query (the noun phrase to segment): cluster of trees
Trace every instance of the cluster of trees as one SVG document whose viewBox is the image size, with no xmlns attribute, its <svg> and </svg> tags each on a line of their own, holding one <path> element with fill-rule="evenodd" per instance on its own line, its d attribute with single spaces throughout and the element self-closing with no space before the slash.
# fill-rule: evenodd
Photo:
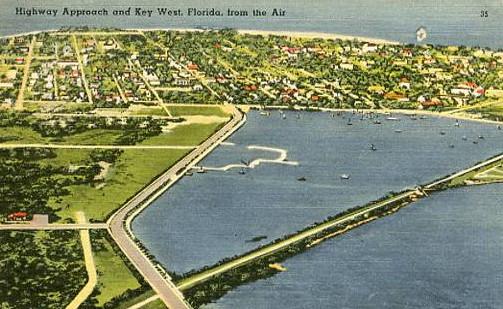
<svg viewBox="0 0 503 309">
<path fill-rule="evenodd" d="M 87 282 L 87 275 L 84 264 L 84 260 L 78 232 L 72 231 L 40 231 L 36 232 L 6 231 L 0 233 L 0 254 L 1 258 L 0 263 L 0 308 L 65 308 Z"/>
</svg>

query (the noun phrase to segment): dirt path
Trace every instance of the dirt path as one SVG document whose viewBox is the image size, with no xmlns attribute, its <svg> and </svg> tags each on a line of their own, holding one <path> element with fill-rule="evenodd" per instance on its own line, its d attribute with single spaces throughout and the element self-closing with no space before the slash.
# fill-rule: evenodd
<svg viewBox="0 0 503 309">
<path fill-rule="evenodd" d="M 97 274 L 92 253 L 92 249 L 90 237 L 89 230 L 81 230 L 80 233 L 81 241 L 84 253 L 86 268 L 88 276 L 88 281 L 82 289 L 72 301 L 65 309 L 77 309 L 80 305 L 83 302 L 90 296 L 94 289 L 97 283 Z M 76 215 L 78 223 L 82 224 L 87 223 L 83 212 L 77 212 Z"/>
</svg>

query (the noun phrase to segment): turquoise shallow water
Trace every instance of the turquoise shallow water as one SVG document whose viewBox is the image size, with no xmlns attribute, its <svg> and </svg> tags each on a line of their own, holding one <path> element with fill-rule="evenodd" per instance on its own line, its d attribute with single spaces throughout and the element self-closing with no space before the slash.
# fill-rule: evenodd
<svg viewBox="0 0 503 309">
<path fill-rule="evenodd" d="M 380 219 L 329 241 L 301 255 L 289 259 L 283 264 L 288 270 L 271 278 L 240 287 L 232 291 L 214 304 L 206 305 L 204 309 L 229 308 L 249 309 L 339 308 L 500 308 L 503 301 L 503 223 L 503 184 L 456 189 L 437 193 L 401 210 L 397 214 Z"/>
<path fill-rule="evenodd" d="M 203 161 L 203 166 L 220 166 L 260 157 L 275 157 L 270 153 L 246 150 L 247 145 L 257 145 L 288 149 L 288 159 L 299 162 L 298 166 L 264 164 L 241 175 L 236 169 L 225 172 L 211 172 L 185 177 L 151 205 L 133 221 L 133 232 L 169 270 L 181 273 L 215 263 L 224 258 L 245 252 L 349 208 L 364 204 L 381 197 L 387 193 L 426 183 L 467 167 L 501 152 L 503 148 L 503 132 L 494 125 L 461 121 L 457 128 L 453 119 L 430 118 L 413 120 L 406 116 L 398 115 L 399 121 L 381 120 L 382 124 L 376 125 L 372 121 L 349 114 L 333 118 L 327 113 L 303 113 L 287 112 L 287 119 L 282 120 L 277 111 L 269 117 L 260 116 L 256 111 L 248 114 L 248 123 L 229 139 L 236 146 L 220 146 Z M 248 241 L 257 236 L 268 236 L 260 242 Z M 340 179 L 341 174 L 351 175 L 349 180 Z M 370 143 L 375 144 L 377 151 L 370 151 Z M 298 181 L 298 177 L 306 177 L 306 182 Z M 353 125 L 346 125 L 351 116 Z"/>
<path fill-rule="evenodd" d="M 503 7 L 500 0 L 485 0 L 476 2 L 467 0 L 450 1 L 425 0 L 421 1 L 361 0 L 350 1 L 336 0 L 299 1 L 265 0 L 250 1 L 240 0 L 225 0 L 213 1 L 191 0 L 184 1 L 164 0 L 137 1 L 131 0 L 117 0 L 106 3 L 96 0 L 72 0 L 68 1 L 50 0 L 1 0 L 0 5 L 0 34 L 11 34 L 37 30 L 58 29 L 65 26 L 115 27 L 124 28 L 185 28 L 204 27 L 270 30 L 313 31 L 382 38 L 412 43 L 415 39 L 415 30 L 421 26 L 427 27 L 429 34 L 428 43 L 483 46 L 503 49 L 503 34 L 500 30 L 503 18 Z M 150 18 L 130 16 L 83 17 L 73 18 L 59 15 L 55 17 L 27 17 L 15 14 L 16 7 L 29 8 L 45 8 L 62 10 L 66 7 L 81 9 L 107 8 L 110 12 L 114 9 L 138 8 L 153 9 L 160 7 L 172 9 L 180 9 L 184 12 L 189 8 L 214 8 L 225 11 L 229 8 L 244 10 L 261 9 L 270 11 L 274 8 L 280 8 L 287 11 L 287 16 L 262 18 L 252 17 L 191 17 L 186 15 L 181 17 L 163 17 L 155 16 Z M 481 10 L 488 11 L 488 18 L 480 18 Z"/>
</svg>

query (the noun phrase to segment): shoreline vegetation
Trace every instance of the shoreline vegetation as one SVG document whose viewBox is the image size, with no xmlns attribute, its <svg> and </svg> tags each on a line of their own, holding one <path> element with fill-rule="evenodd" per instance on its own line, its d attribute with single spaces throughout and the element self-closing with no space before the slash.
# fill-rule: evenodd
<svg viewBox="0 0 503 309">
<path fill-rule="evenodd" d="M 299 38 L 308 38 L 315 39 L 313 38 L 327 39 L 354 40 L 376 44 L 390 44 L 392 45 L 403 44 L 407 43 L 384 39 L 350 35 L 335 33 L 305 31 L 287 31 L 269 30 L 247 29 L 236 29 L 238 33 L 243 34 L 258 35 L 267 36 L 271 35 L 278 36 L 285 36 Z M 114 29 L 109 29 L 107 30 L 114 31 L 126 32 L 129 31 L 166 31 L 189 32 L 204 32 L 204 29 L 192 28 L 136 28 Z M 60 29 L 48 29 L 46 30 L 38 30 L 0 36 L 0 38 L 9 38 L 33 35 L 44 33 L 65 32 Z M 105 33 L 107 29 L 99 29 Z M 93 31 L 98 29 L 89 28 L 91 29 L 88 30 Z M 210 30 L 223 30 L 221 29 L 207 29 Z"/>
</svg>

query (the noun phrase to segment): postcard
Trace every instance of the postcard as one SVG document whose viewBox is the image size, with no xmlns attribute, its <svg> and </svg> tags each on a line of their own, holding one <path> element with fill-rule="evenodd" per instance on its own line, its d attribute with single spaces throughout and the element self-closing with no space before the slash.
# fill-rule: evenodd
<svg viewBox="0 0 503 309">
<path fill-rule="evenodd" d="M 501 1 L 417 1 L 369 0 L 267 1 L 79 0 L 0 0 L 0 308 L 80 308 L 327 309 L 342 308 L 502 308 L 503 242 L 503 33 L 503 7 Z"/>
</svg>

